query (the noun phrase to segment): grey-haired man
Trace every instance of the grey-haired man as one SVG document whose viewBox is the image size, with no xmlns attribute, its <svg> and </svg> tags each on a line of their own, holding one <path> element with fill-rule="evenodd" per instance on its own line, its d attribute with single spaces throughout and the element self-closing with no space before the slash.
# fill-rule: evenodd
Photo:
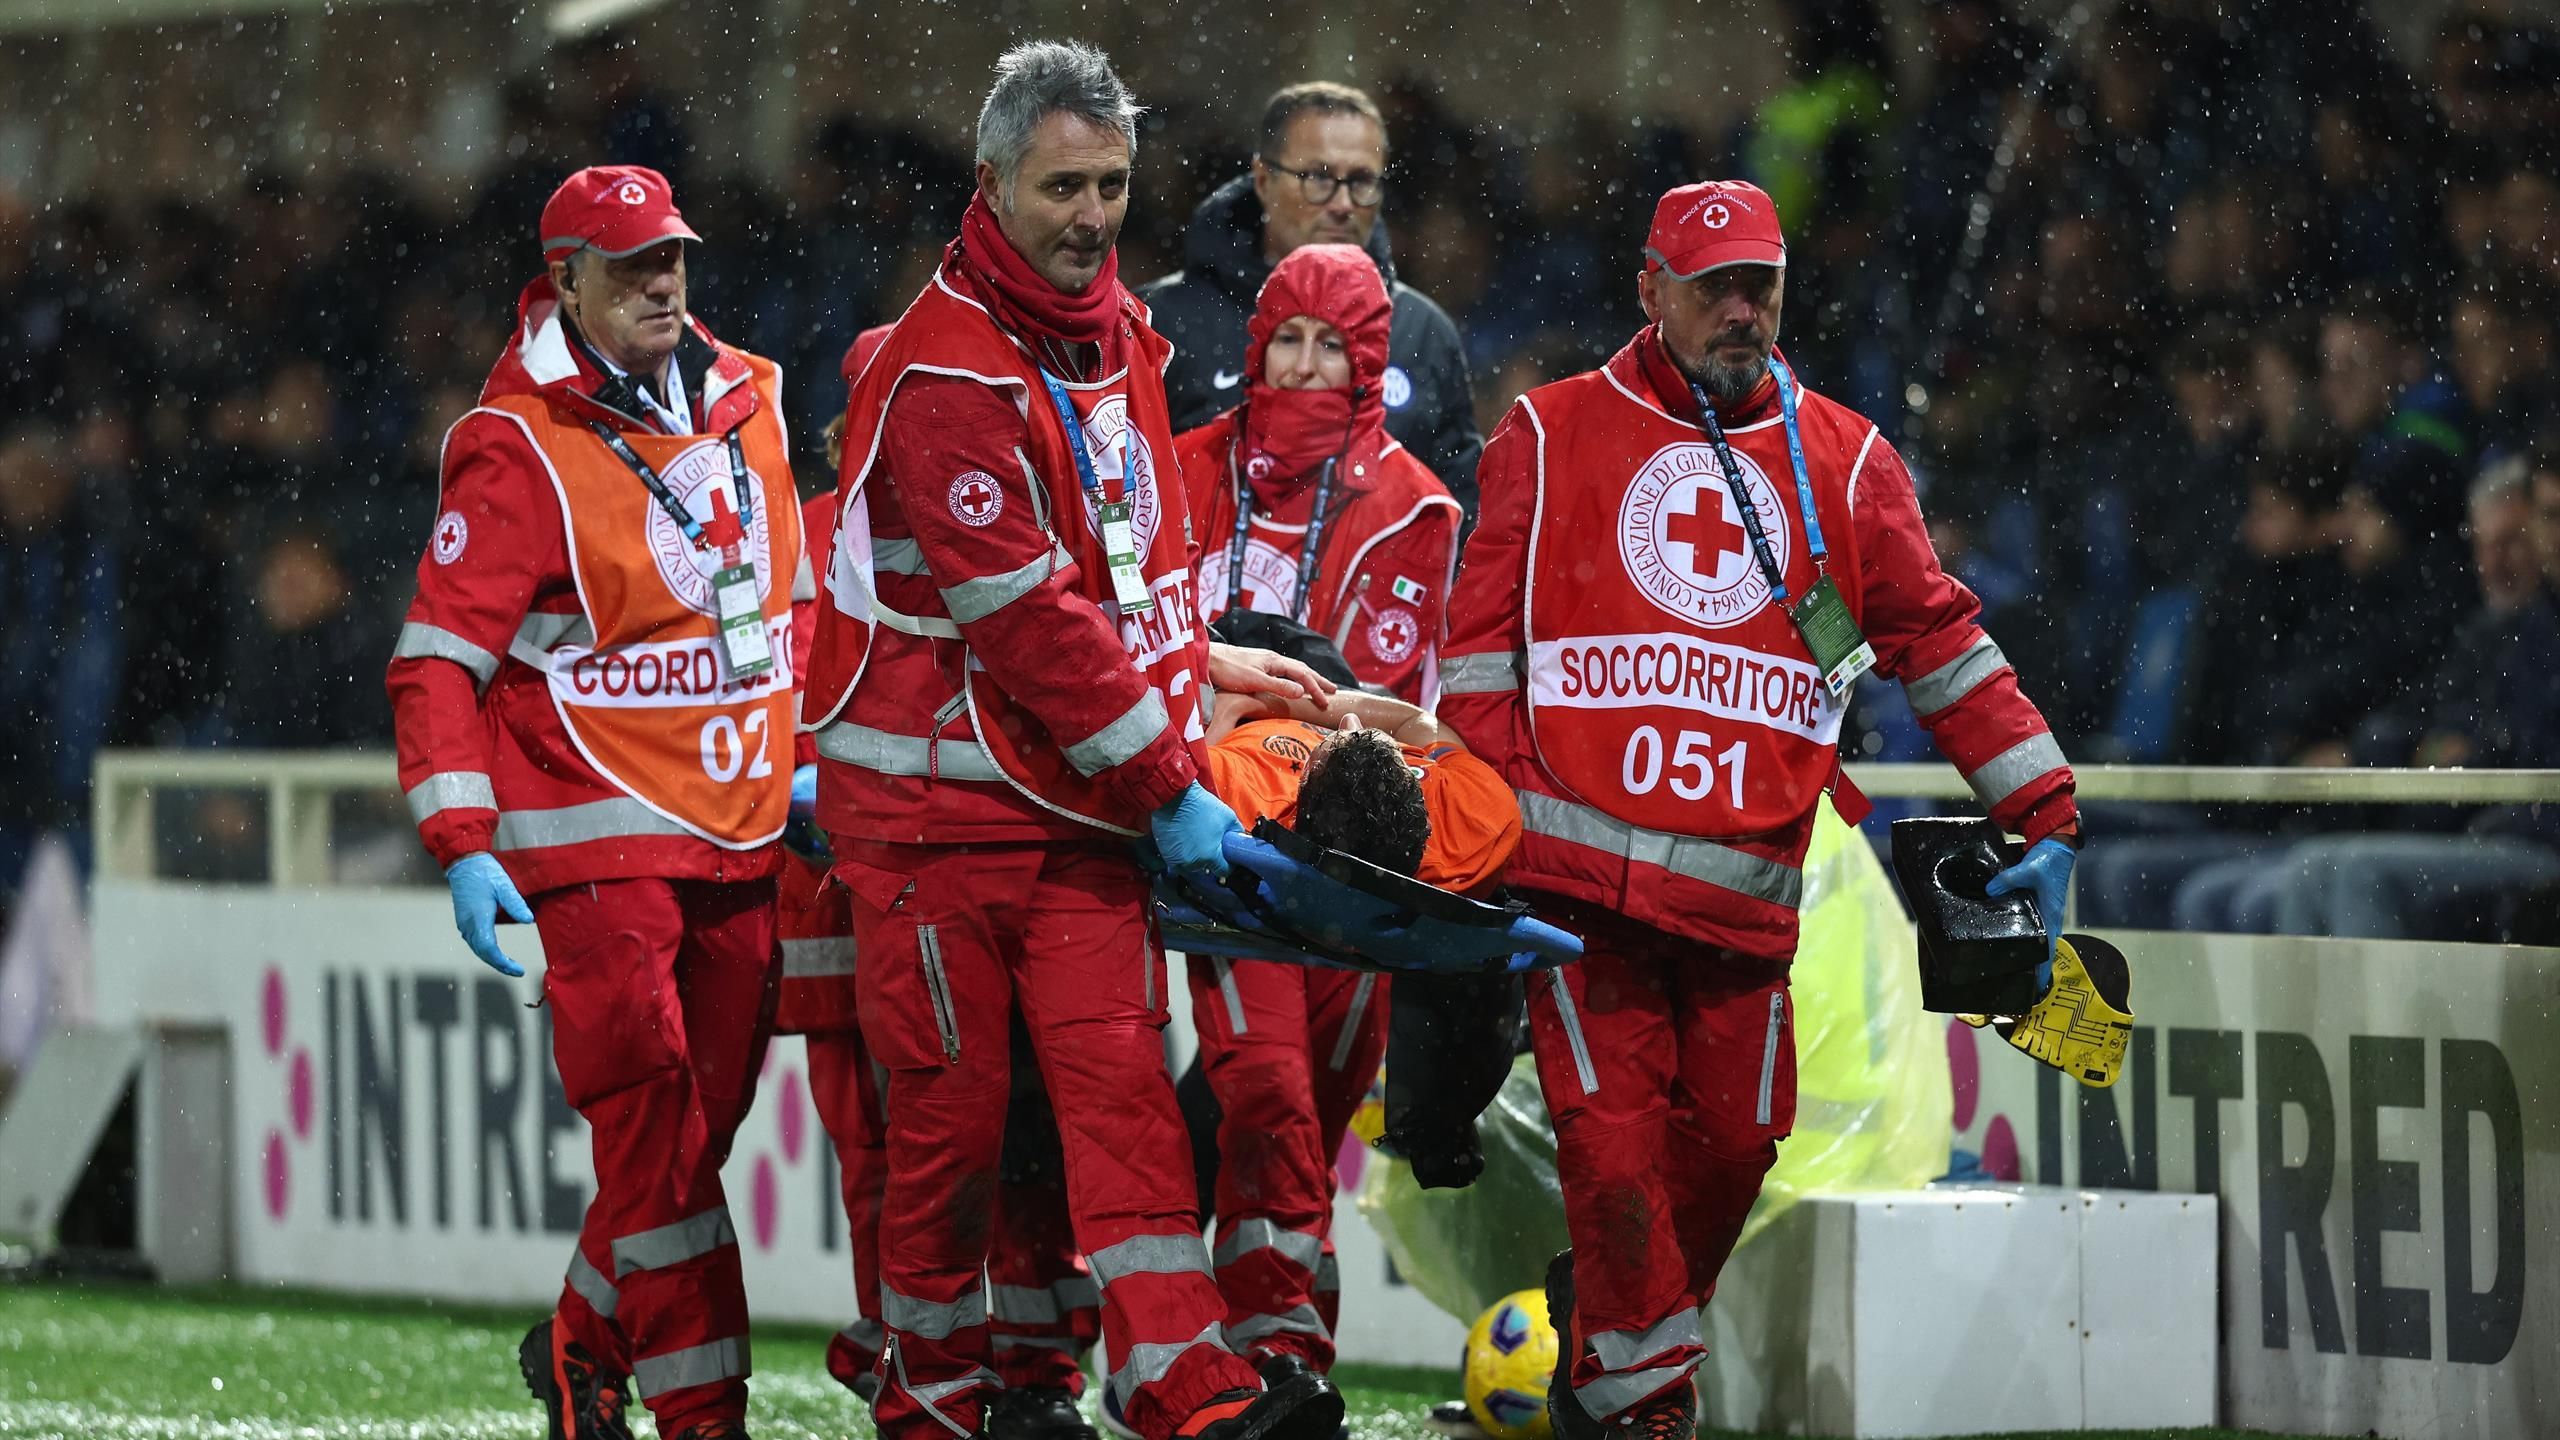
<svg viewBox="0 0 2560 1440">
<path fill-rule="evenodd" d="M 879 1231 L 881 1318 L 888 1331 L 875 1414 L 883 1440 L 1007 1433 L 1090 1434 L 1070 1404 L 1049 1423 L 990 1411 L 996 1391 L 986 1267 L 1010 1078 L 1009 1019 L 1018 1011 L 1059 1116 L 1074 1233 L 1101 1290 L 1112 1402 L 1144 1440 L 1331 1440 L 1343 1414 L 1340 1393 L 1311 1372 L 1265 1377 L 1229 1347 L 1192 1189 L 1190 1150 L 1160 1053 L 1166 979 L 1130 837 L 1149 836 L 1169 866 L 1216 870 L 1235 817 L 1200 785 L 1192 753 L 1205 683 L 1297 692 L 1262 663 L 1212 654 L 1197 618 L 1187 527 L 1160 375 L 1167 347 L 1117 278 L 1113 247 L 1127 206 L 1137 107 L 1100 51 L 1043 41 L 1007 51 L 980 115 L 976 195 L 939 273 L 882 342 L 849 396 L 839 526 L 802 707 L 821 757 L 818 811 L 851 901 L 860 1028 L 871 1059 L 886 1071 L 886 1190 Z"/>
</svg>

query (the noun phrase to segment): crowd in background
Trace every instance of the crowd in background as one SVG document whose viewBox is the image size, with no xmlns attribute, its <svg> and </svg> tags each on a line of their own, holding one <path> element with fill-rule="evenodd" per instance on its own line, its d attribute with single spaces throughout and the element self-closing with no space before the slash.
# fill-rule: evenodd
<svg viewBox="0 0 2560 1440">
<path fill-rule="evenodd" d="M 1591 113 L 1532 136 L 1452 115 L 1420 74 L 1377 87 L 1393 147 L 1385 217 L 1400 274 L 1451 312 L 1465 337 L 1484 429 L 1527 387 L 1598 363 L 1640 325 L 1632 280 L 1653 196 L 1687 179 L 1740 175 L 1772 192 L 1791 238 L 1783 347 L 1807 382 L 1875 418 L 1913 463 L 1936 541 L 2074 757 L 2204 763 L 2560 765 L 2560 429 L 2543 428 L 2560 376 L 2560 39 L 2458 14 L 2415 57 L 2394 54 L 2360 7 L 2267 3 L 2199 24 L 2124 0 L 2069 49 L 1993 0 L 1928 5 L 1921 82 L 1899 80 L 1872 0 L 1797 0 L 1794 31 L 1769 52 L 1790 80 L 1730 132 L 1698 133 L 1624 113 Z M 459 215 L 444 216 L 376 173 L 316 183 L 253 173 L 227 199 L 0 203 L 0 708 L 17 718 L 0 753 L 0 887 L 32 832 L 83 823 L 89 766 L 99 745 L 387 746 L 381 673 L 435 506 L 439 444 L 506 340 L 519 288 L 538 268 L 533 219 L 562 175 L 599 160 L 657 166 L 706 240 L 692 259 L 692 308 L 723 338 L 782 361 L 804 488 L 829 483 L 814 437 L 843 399 L 836 361 L 856 331 L 894 316 L 928 277 L 965 199 L 969 156 L 918 132 L 842 117 L 815 128 L 784 191 L 694 164 L 686 114 L 610 36 L 579 58 L 593 83 L 574 92 L 528 76 L 504 87 L 502 161 Z M 1258 96 L 1225 111 L 1178 103 L 1149 115 L 1120 266 L 1132 285 L 1178 268 L 1191 207 L 1250 161 Z M 1856 713 L 1850 758 L 1922 758 L 1926 746 L 1883 690 Z M 2547 844 L 2552 818 L 2439 812 L 2391 825 L 2484 827 Z M 2302 820 L 2248 812 L 2213 817 L 2243 858 Z M 2165 908 L 2180 874 L 2121 881 Z"/>
</svg>

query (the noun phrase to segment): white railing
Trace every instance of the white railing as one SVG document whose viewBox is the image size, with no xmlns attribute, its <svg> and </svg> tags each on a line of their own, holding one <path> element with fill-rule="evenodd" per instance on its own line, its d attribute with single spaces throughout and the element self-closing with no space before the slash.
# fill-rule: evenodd
<svg viewBox="0 0 2560 1440">
<path fill-rule="evenodd" d="M 258 790 L 266 797 L 269 884 L 315 886 L 331 883 L 332 799 L 346 791 L 397 791 L 396 762 L 387 752 L 279 751 L 109 750 L 96 761 L 92 802 L 99 874 L 122 879 L 148 879 L 157 873 L 156 799 L 162 789 Z M 2077 792 L 2083 801 L 2182 803 L 2437 804 L 2560 803 L 2560 769 L 2504 770 L 2465 769 L 2222 767 L 2093 765 L 2076 768 Z M 1849 777 L 1871 797 L 1970 801 L 1973 795 L 1957 772 L 1943 763 L 1849 764 Z"/>
</svg>

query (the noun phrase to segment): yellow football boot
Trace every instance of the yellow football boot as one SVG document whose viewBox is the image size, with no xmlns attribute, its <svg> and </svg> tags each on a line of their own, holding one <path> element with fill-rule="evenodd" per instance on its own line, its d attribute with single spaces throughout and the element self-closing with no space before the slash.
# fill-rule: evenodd
<svg viewBox="0 0 2560 1440">
<path fill-rule="evenodd" d="M 2082 934 L 2057 939 L 2051 983 L 2044 997 L 2023 1016 L 1998 1022 L 2001 1032 L 2013 1047 L 2095 1089 L 2114 1085 L 2122 1069 L 2134 1019 L 2129 1007 L 2130 967 L 2114 945 Z"/>
</svg>

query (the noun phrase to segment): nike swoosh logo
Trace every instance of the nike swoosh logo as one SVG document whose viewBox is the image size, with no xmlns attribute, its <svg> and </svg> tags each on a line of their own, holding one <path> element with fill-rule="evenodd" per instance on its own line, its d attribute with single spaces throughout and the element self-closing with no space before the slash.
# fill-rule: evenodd
<svg viewBox="0 0 2560 1440">
<path fill-rule="evenodd" d="M 1245 378 L 1241 372 L 1230 372 L 1219 370 L 1213 374 L 1212 383 L 1215 388 L 1228 389 L 1236 387 Z"/>
</svg>

